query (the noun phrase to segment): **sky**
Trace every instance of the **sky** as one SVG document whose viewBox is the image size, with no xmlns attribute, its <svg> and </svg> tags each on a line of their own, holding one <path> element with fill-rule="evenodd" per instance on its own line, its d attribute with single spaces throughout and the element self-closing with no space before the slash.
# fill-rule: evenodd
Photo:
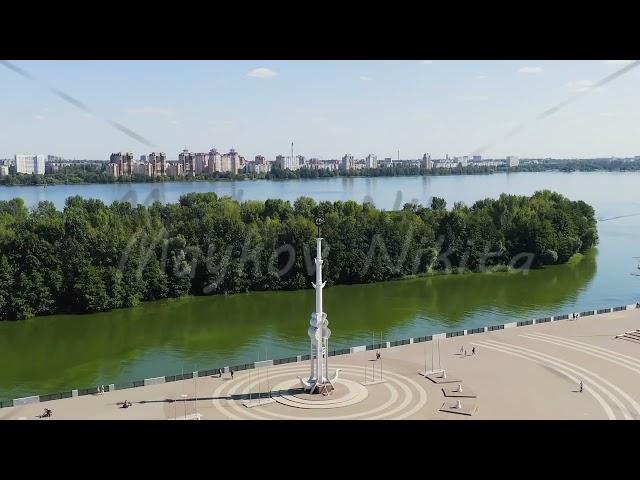
<svg viewBox="0 0 640 480">
<path fill-rule="evenodd" d="M 445 61 L 441 60 L 377 61 L 14 61 L 10 62 L 38 80 L 33 82 L 0 64 L 0 158 L 11 158 L 18 153 L 45 154 L 82 159 L 108 159 L 111 152 L 132 151 L 136 157 L 155 151 L 164 151 L 173 160 L 184 147 L 194 152 L 235 149 L 249 160 L 260 154 L 272 159 L 279 154 L 288 154 L 293 141 L 296 154 L 325 159 L 340 158 L 348 152 L 360 159 L 370 153 L 383 157 L 418 158 L 428 152 L 434 159 L 450 155 L 469 155 L 483 145 L 492 145 L 482 156 L 496 159 L 511 155 L 526 158 L 626 157 L 640 155 L 640 67 L 598 88 L 589 88 L 630 61 L 616 60 L 564 61 Z M 506 133 L 558 103 L 576 96 L 581 97 L 545 120 L 533 122 L 517 135 L 504 139 Z M 155 147 L 146 146 L 115 128 L 108 120 L 115 121 L 150 141 Z M 91 115 L 53 94 L 52 87 L 74 98 L 90 109 Z"/>
</svg>

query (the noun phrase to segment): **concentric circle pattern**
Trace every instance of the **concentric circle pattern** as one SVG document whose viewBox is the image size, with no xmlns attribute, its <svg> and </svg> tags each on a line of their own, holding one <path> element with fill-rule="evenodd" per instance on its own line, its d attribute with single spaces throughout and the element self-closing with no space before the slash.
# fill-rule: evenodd
<svg viewBox="0 0 640 480">
<path fill-rule="evenodd" d="M 332 365 L 332 368 L 341 368 L 340 378 L 334 392 L 327 396 L 305 394 L 302 390 L 298 378 L 307 375 L 309 370 L 308 363 L 279 366 L 270 370 L 268 379 L 265 371 L 255 371 L 250 374 L 237 375 L 233 381 L 223 383 L 213 393 L 213 405 L 229 419 L 325 419 L 397 419 L 410 418 L 426 406 L 427 394 L 423 387 L 415 381 L 405 376 L 391 372 L 383 372 L 384 382 L 364 386 L 364 368 L 351 365 Z M 274 401 L 249 408 L 242 403 L 251 394 L 254 399 L 269 390 Z"/>
</svg>

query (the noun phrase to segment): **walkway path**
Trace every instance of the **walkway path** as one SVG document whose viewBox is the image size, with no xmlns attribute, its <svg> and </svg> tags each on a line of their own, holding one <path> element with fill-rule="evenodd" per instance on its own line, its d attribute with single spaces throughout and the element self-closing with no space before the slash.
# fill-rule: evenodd
<svg viewBox="0 0 640 480">
<path fill-rule="evenodd" d="M 430 368 L 432 342 L 406 345 L 380 350 L 383 359 L 382 381 L 378 378 L 380 362 L 375 361 L 375 350 L 329 358 L 330 372 L 339 367 L 341 382 L 332 396 L 312 398 L 299 390 L 297 378 L 308 373 L 309 361 L 236 372 L 235 378 L 207 377 L 85 396 L 0 409 L 0 419 L 34 419 L 46 408 L 53 410 L 53 418 L 38 421 L 62 419 L 182 419 L 224 420 L 253 419 L 404 419 L 640 419 L 640 344 L 614 338 L 617 335 L 640 327 L 640 310 L 629 310 L 581 318 L 574 321 L 555 321 L 440 340 L 441 365 L 450 377 L 471 388 L 478 398 L 461 400 L 462 404 L 473 401 L 477 408 L 473 416 L 453 414 L 439 411 L 444 401 L 442 387 L 417 373 Z M 129 409 L 117 408 L 125 398 L 134 404 Z M 371 364 L 376 364 L 376 383 L 371 383 Z M 476 355 L 460 355 L 461 347 L 470 352 L 475 345 Z M 273 401 L 259 405 L 258 394 Z M 577 388 L 582 379 L 585 390 L 580 394 Z M 365 367 L 369 371 L 365 383 Z M 251 397 L 250 409 L 245 405 Z"/>
</svg>

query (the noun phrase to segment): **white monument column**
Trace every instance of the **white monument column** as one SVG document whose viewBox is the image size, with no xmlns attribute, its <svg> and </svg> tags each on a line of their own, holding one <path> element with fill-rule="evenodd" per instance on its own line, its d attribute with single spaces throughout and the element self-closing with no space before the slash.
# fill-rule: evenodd
<svg viewBox="0 0 640 480">
<path fill-rule="evenodd" d="M 317 254 L 315 259 L 316 273 L 316 281 L 312 284 L 315 290 L 316 307 L 315 312 L 311 314 L 310 325 L 308 332 L 311 346 L 310 351 L 310 374 L 309 379 L 305 381 L 301 379 L 305 389 L 311 393 L 330 393 L 333 389 L 333 383 L 337 380 L 338 374 L 337 370 L 333 379 L 328 379 L 328 340 L 331 334 L 328 324 L 326 313 L 323 312 L 322 296 L 325 283 L 322 278 L 322 240 L 319 231 L 321 220 L 317 219 L 316 224 L 318 225 L 317 250 Z"/>
</svg>

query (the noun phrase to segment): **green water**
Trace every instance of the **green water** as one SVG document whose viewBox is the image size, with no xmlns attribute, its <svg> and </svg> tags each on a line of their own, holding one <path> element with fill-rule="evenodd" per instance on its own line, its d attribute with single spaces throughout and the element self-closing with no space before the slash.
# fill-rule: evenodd
<svg viewBox="0 0 640 480">
<path fill-rule="evenodd" d="M 291 292 L 254 293 L 223 297 L 194 297 L 150 303 L 137 308 L 83 316 L 59 316 L 3 325 L 0 341 L 0 363 L 5 366 L 0 375 L 0 389 L 7 398 L 30 393 L 54 392 L 101 383 L 116 383 L 148 377 L 202 369 L 254 360 L 306 353 L 308 340 L 306 330 L 308 317 L 314 306 L 314 296 L 311 290 Z M 382 333 L 385 340 L 402 338 L 507 321 L 515 317 L 529 318 L 542 315 L 548 311 L 558 311 L 591 281 L 596 271 L 595 250 L 571 265 L 523 273 L 502 273 L 441 276 L 358 286 L 337 286 L 326 290 L 326 310 L 334 333 L 330 348 L 341 348 L 372 341 L 371 332 Z"/>
<path fill-rule="evenodd" d="M 325 290 L 325 307 L 332 332 L 330 350 L 372 342 L 372 332 L 386 340 L 392 340 L 637 302 L 640 278 L 629 274 L 637 269 L 633 256 L 640 256 L 640 195 L 640 174 L 573 174 L 547 173 L 480 177 L 444 177 L 425 180 L 420 178 L 352 179 L 340 190 L 337 182 L 313 182 L 287 183 L 273 188 L 325 190 L 325 198 L 351 198 L 362 201 L 359 195 L 369 192 L 382 208 L 392 208 L 398 189 L 405 199 L 436 195 L 445 197 L 450 205 L 458 198 L 470 203 L 475 199 L 496 196 L 502 192 L 529 194 L 541 188 L 550 187 L 575 200 L 581 199 L 596 207 L 600 240 L 598 248 L 569 264 L 527 272 L 439 276 L 376 284 L 331 287 Z M 194 297 L 143 304 L 136 308 L 89 315 L 41 317 L 20 322 L 0 322 L 0 399 L 6 399 L 135 380 L 190 371 L 308 353 L 307 324 L 315 303 L 312 289 L 292 292 L 264 292 L 227 296 Z M 20 189 L 11 189 L 16 196 Z"/>
</svg>

